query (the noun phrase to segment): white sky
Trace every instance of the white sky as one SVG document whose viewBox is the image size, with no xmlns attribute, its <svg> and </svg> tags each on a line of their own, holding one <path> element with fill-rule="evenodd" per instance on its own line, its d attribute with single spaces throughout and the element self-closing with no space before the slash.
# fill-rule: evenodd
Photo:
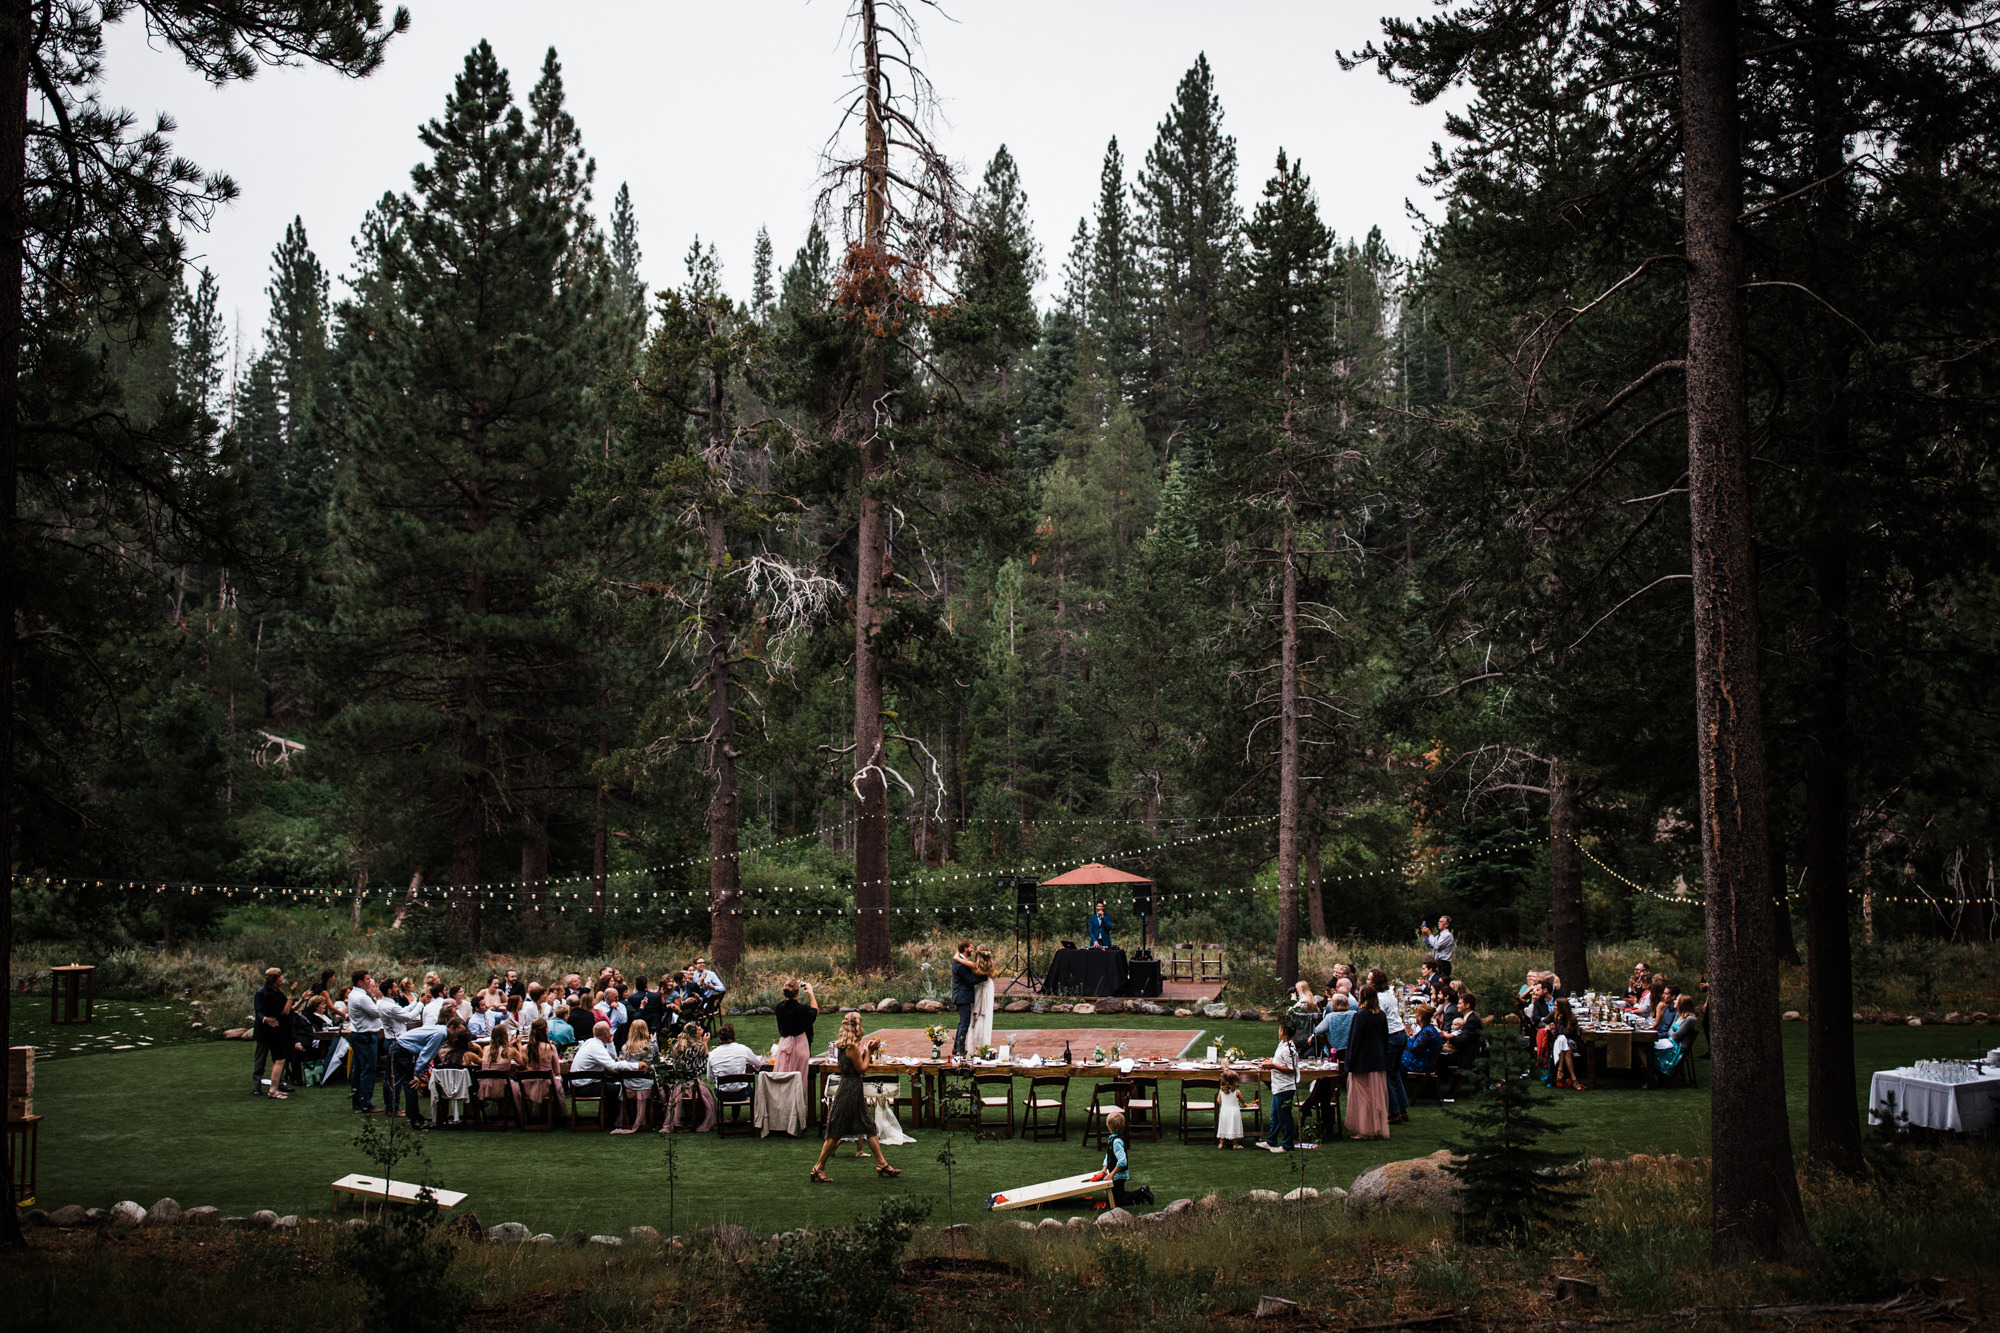
<svg viewBox="0 0 2000 1333">
<path fill-rule="evenodd" d="M 730 0 L 726 3 L 515 0 L 412 0 L 412 29 L 391 44 L 384 67 L 368 80 L 348 81 L 317 68 L 267 69 L 250 83 L 212 90 L 128 20 L 110 34 L 106 100 L 149 117 L 163 110 L 180 122 L 174 146 L 205 169 L 232 174 L 242 194 L 189 249 L 220 276 L 223 302 L 252 344 L 262 330 L 270 253 L 295 213 L 336 281 L 350 269 L 359 219 L 384 192 L 407 190 L 421 122 L 439 115 L 465 54 L 482 36 L 491 42 L 523 103 L 550 44 L 559 50 L 571 110 L 597 163 L 600 216 L 622 180 L 631 184 L 645 255 L 644 276 L 655 290 L 682 281 L 681 259 L 695 233 L 717 245 L 729 289 L 747 296 L 755 230 L 768 225 L 781 267 L 789 262 L 809 223 L 821 149 L 837 120 L 851 62 L 843 33 L 846 0 Z M 1343 240 L 1379 224 L 1397 254 L 1412 255 L 1417 238 L 1404 201 L 1433 205 L 1415 178 L 1441 133 L 1442 109 L 1415 107 L 1370 68 L 1343 74 L 1333 56 L 1376 35 L 1380 11 L 1428 8 L 1421 0 L 1258 0 L 1218 6 L 1211 0 L 947 0 L 946 17 L 918 4 L 924 58 L 945 112 L 937 137 L 974 185 L 995 148 L 1004 141 L 1019 164 L 1052 287 L 1078 219 L 1093 208 L 1106 140 L 1118 136 L 1130 179 L 1142 163 L 1184 71 L 1206 50 L 1239 159 L 1239 189 L 1246 207 L 1257 198 L 1280 146 L 1305 162 L 1328 222 Z"/>
</svg>

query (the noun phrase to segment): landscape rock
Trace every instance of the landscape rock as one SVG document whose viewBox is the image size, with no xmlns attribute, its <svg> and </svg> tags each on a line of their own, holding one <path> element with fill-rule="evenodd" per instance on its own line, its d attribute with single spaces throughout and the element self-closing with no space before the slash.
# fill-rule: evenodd
<svg viewBox="0 0 2000 1333">
<path fill-rule="evenodd" d="M 1227 1005 L 1219 1003 L 1212 1003 L 1202 1006 L 1201 1015 L 1211 1019 L 1224 1019 L 1228 1017 L 1230 1011 Z"/>
<path fill-rule="evenodd" d="M 600 1234 L 589 1236 L 588 1244 L 610 1248 L 618 1248 L 624 1246 L 624 1239 L 616 1236 Z"/>
<path fill-rule="evenodd" d="M 1271 1189 L 1252 1189 L 1242 1196 L 1246 1202 L 1261 1204 L 1282 1202 L 1282 1196 Z"/>
<path fill-rule="evenodd" d="M 1987 1025 L 1992 1021 L 1991 1017 L 1986 1011 L 1974 1011 L 1970 1017 L 1972 1023 L 1980 1025 Z"/>
<path fill-rule="evenodd" d="M 498 1243 L 519 1243 L 527 1241 L 531 1238 L 531 1233 L 524 1224 L 517 1222 L 503 1222 L 486 1229 L 487 1240 Z"/>
<path fill-rule="evenodd" d="M 218 1208 L 211 1206 L 198 1206 L 184 1211 L 180 1220 L 183 1225 L 198 1226 L 213 1226 L 219 1224 L 221 1215 Z"/>
<path fill-rule="evenodd" d="M 1140 1013 L 1152 1016 L 1168 1016 L 1170 1012 L 1167 1008 L 1155 1002 L 1148 1000 L 1140 1000 L 1132 1003 L 1127 1011 Z"/>
<path fill-rule="evenodd" d="M 1288 1318 L 1297 1316 L 1300 1308 L 1297 1302 L 1286 1298 L 1262 1295 L 1253 1315 L 1254 1319 Z"/>
<path fill-rule="evenodd" d="M 941 1002 L 934 999 L 927 998 L 916 1002 L 915 1011 L 923 1013 L 943 1013 L 946 1006 Z"/>
<path fill-rule="evenodd" d="M 272 1210 L 259 1210 L 250 1215 L 248 1222 L 253 1229 L 268 1229 L 278 1221 L 278 1215 Z"/>
<path fill-rule="evenodd" d="M 53 1226 L 48 1213 L 38 1208 L 28 1210 L 22 1214 L 19 1220 L 22 1229 L 33 1229 Z"/>
<path fill-rule="evenodd" d="M 1853 1015 L 1853 1021 L 1857 1024 L 1861 1024 L 1873 1021 L 1865 1016 L 1857 1010 Z"/>
<path fill-rule="evenodd" d="M 1046 999 L 1038 997 L 1029 1002 L 1029 1011 L 1036 1014 L 1045 1014 L 1050 1012 L 1050 1005 Z"/>
<path fill-rule="evenodd" d="M 347 1221 L 346 1226 L 351 1230 L 360 1230 L 367 1226 L 367 1219 L 358 1217 Z"/>
<path fill-rule="evenodd" d="M 564 1243 L 579 1248 L 583 1247 L 590 1242 L 590 1234 L 578 1228 L 567 1234 L 564 1238 Z"/>
<path fill-rule="evenodd" d="M 1948 1012 L 1943 1016 L 1943 1020 L 1946 1025 L 1964 1025 L 1966 1021 L 1965 1017 L 1962 1013 L 1956 1012 Z"/>
<path fill-rule="evenodd" d="M 135 1202 L 127 1200 L 114 1204 L 110 1210 L 110 1223 L 114 1228 L 123 1229 L 142 1225 L 146 1219 L 146 1210 Z"/>
<path fill-rule="evenodd" d="M 775 1008 L 771 1006 L 758 1006 L 739 1011 L 741 1016 L 772 1016 L 775 1012 Z"/>
<path fill-rule="evenodd" d="M 892 996 L 883 998 L 875 1003 L 875 1011 L 881 1013 L 901 1013 L 903 1008 L 901 1001 Z"/>
<path fill-rule="evenodd" d="M 1921 1017 L 1911 1017 L 1906 1020 L 1905 1025 L 1911 1027 L 1921 1027 L 1925 1025 L 1925 1020 Z"/>
<path fill-rule="evenodd" d="M 1031 1232 L 1037 1230 L 1037 1224 L 1024 1220 L 1016 1220 L 1015 1225 L 1020 1229 Z"/>
<path fill-rule="evenodd" d="M 1088 1219 L 1080 1215 L 1076 1215 L 1069 1218 L 1064 1225 L 1068 1228 L 1075 1229 L 1087 1227 L 1090 1224 Z"/>
<path fill-rule="evenodd" d="M 1194 1207 L 1194 1200 L 1187 1198 L 1179 1198 L 1171 1202 L 1161 1210 L 1164 1215 L 1173 1216 L 1187 1211 Z"/>
<path fill-rule="evenodd" d="M 50 1222 L 55 1226 L 65 1228 L 73 1228 L 84 1224 L 86 1210 L 80 1205 L 71 1204 L 57 1209 L 49 1215 Z"/>
<path fill-rule="evenodd" d="M 1387 1163 L 1363 1173 L 1350 1188 L 1345 1200 L 1350 1209 L 1436 1209 L 1450 1207 L 1460 1184 L 1442 1169 L 1451 1159 L 1450 1151 L 1442 1149 L 1424 1158 Z"/>
<path fill-rule="evenodd" d="M 1017 999 L 1007 1004 L 1003 1011 L 1009 1013 L 1017 1013 L 1030 1012 L 1033 1006 L 1030 1001 L 1023 999 Z"/>
<path fill-rule="evenodd" d="M 1802 1021 L 1802 1015 L 1800 1011 L 1796 1010 L 1786 1010 L 1782 1016 L 1782 1021 L 1789 1022 L 1798 1022 Z"/>
<path fill-rule="evenodd" d="M 1895 1026 L 1902 1025 L 1904 1021 L 1904 1016 L 1896 1013 L 1885 1013 L 1878 1016 L 1877 1021 L 1883 1025 Z"/>
<path fill-rule="evenodd" d="M 301 1218 L 297 1215 L 285 1215 L 277 1218 L 272 1224 L 272 1229 L 276 1231 L 296 1231 L 301 1225 Z"/>
<path fill-rule="evenodd" d="M 531 1243 L 539 1245 L 553 1245 L 557 1243 L 557 1238 L 549 1233 L 539 1233 L 532 1237 Z"/>
<path fill-rule="evenodd" d="M 1298 1187 L 1286 1193 L 1283 1197 L 1284 1202 L 1300 1202 L 1316 1200 L 1321 1197 L 1317 1189 L 1310 1187 Z"/>
<path fill-rule="evenodd" d="M 461 1215 L 454 1216 L 446 1228 L 448 1234 L 463 1236 L 473 1240 L 484 1239 L 487 1230 L 476 1213 L 469 1212 Z"/>
<path fill-rule="evenodd" d="M 865 1002 L 858 1007 L 857 1012 L 862 1013 L 872 1013 L 876 1012 L 876 1008 L 873 1003 Z"/>
<path fill-rule="evenodd" d="M 1321 1197 L 1330 1202 L 1337 1202 L 1347 1199 L 1348 1191 L 1339 1187 L 1332 1187 L 1321 1193 Z"/>
<path fill-rule="evenodd" d="M 219 1224 L 226 1229 L 247 1229 L 250 1225 L 250 1219 L 243 1216 L 222 1216 Z M 356 1218 L 349 1225 L 358 1226 L 363 1225 L 363 1220 Z"/>
<path fill-rule="evenodd" d="M 1205 1210 L 1212 1211 L 1221 1209 L 1225 1202 L 1218 1194 L 1212 1193 L 1203 1197 L 1196 1206 Z"/>
<path fill-rule="evenodd" d="M 628 1228 L 627 1239 L 635 1245 L 658 1246 L 661 1242 L 662 1238 L 657 1228 L 646 1225 L 639 1225 Z"/>
<path fill-rule="evenodd" d="M 1182 1018 L 1193 1017 L 1194 1013 L 1191 1009 L 1183 1008 L 1178 1008 L 1173 1011 L 1173 1017 Z"/>
<path fill-rule="evenodd" d="M 222 1035 L 225 1040 L 249 1040 L 253 1034 L 251 1029 L 247 1028 L 226 1029 Z"/>
<path fill-rule="evenodd" d="M 145 1211 L 145 1222 L 149 1225 L 172 1225 L 177 1223 L 183 1218 L 183 1211 L 177 1201 L 171 1198 L 162 1198 Z"/>
<path fill-rule="evenodd" d="M 1135 1220 L 1133 1214 L 1122 1208 L 1114 1207 L 1098 1215 L 1096 1219 L 1096 1225 L 1101 1227 L 1129 1225 Z"/>
<path fill-rule="evenodd" d="M 939 1229 L 943 1235 L 961 1237 L 969 1234 L 972 1228 L 969 1223 L 955 1223 Z"/>
<path fill-rule="evenodd" d="M 84 1211 L 83 1224 L 87 1226 L 97 1226 L 104 1225 L 109 1219 L 109 1214 L 106 1210 L 99 1208 L 91 1208 Z"/>
<path fill-rule="evenodd" d="M 1048 1012 L 1060 1014 L 1068 1014 L 1074 1012 L 1074 1006 L 1066 1004 L 1057 1004 L 1050 1007 Z"/>
<path fill-rule="evenodd" d="M 1098 1008 L 1093 1004 L 1077 1004 L 1070 1009 L 1072 1013 L 1078 1015 L 1092 1015 L 1096 1013 Z"/>
<path fill-rule="evenodd" d="M 1093 1001 L 1092 1007 L 1097 1014 L 1114 1014 L 1131 1011 L 1133 1007 L 1132 1003 L 1115 997 L 1100 997 Z"/>
<path fill-rule="evenodd" d="M 1925 1025 L 1937 1026 L 1944 1024 L 1944 1014 L 1932 1012 L 1923 1014 L 1922 1018 Z"/>
<path fill-rule="evenodd" d="M 1055 1218 L 1043 1218 L 1035 1229 L 1039 1231 L 1062 1231 L 1065 1223 Z"/>
</svg>

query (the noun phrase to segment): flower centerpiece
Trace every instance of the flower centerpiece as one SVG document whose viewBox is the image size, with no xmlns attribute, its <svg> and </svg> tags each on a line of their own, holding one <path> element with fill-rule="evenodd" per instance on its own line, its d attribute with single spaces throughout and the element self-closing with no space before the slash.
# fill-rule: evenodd
<svg viewBox="0 0 2000 1333">
<path fill-rule="evenodd" d="M 982 1044 L 976 1050 L 975 1055 L 977 1059 L 984 1061 L 993 1060 L 997 1055 L 997 1048 L 990 1044 Z"/>
<path fill-rule="evenodd" d="M 924 1030 L 932 1045 L 931 1059 L 935 1060 L 941 1058 L 941 1048 L 947 1036 L 946 1030 L 941 1025 L 930 1025 Z"/>
<path fill-rule="evenodd" d="M 1104 1063 L 1106 1059 L 1106 1053 L 1102 1046 L 1098 1046 L 1093 1048 L 1093 1061 L 1096 1063 Z"/>
</svg>

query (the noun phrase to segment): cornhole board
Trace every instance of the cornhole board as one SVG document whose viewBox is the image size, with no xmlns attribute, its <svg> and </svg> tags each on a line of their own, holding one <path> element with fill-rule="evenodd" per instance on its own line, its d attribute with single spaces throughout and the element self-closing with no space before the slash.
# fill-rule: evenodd
<svg viewBox="0 0 2000 1333">
<path fill-rule="evenodd" d="M 371 1199 L 413 1204 L 418 1203 L 422 1185 L 350 1174 L 332 1184 L 334 1207 L 337 1212 L 341 1204 L 343 1194 L 359 1196 L 365 1200 Z M 438 1206 L 445 1209 L 453 1208 L 467 1197 L 466 1193 L 434 1188 L 431 1192 Z"/>
<path fill-rule="evenodd" d="M 1102 1192 L 1109 1204 L 1112 1200 L 1113 1182 L 1103 1170 L 1024 1187 L 990 1195 L 986 1210 L 995 1211 L 1034 1207 Z"/>
</svg>

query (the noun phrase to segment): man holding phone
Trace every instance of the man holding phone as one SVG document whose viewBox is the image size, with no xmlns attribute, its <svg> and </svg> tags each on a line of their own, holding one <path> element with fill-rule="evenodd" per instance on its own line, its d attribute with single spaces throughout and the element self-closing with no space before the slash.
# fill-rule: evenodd
<svg viewBox="0 0 2000 1333">
<path fill-rule="evenodd" d="M 1438 933 L 1432 936 L 1428 922 L 1421 923 L 1418 933 L 1430 951 L 1435 976 L 1439 981 L 1448 985 L 1452 974 L 1452 962 L 1455 940 L 1450 928 L 1452 919 L 1448 916 L 1440 916 L 1438 923 Z"/>
</svg>

